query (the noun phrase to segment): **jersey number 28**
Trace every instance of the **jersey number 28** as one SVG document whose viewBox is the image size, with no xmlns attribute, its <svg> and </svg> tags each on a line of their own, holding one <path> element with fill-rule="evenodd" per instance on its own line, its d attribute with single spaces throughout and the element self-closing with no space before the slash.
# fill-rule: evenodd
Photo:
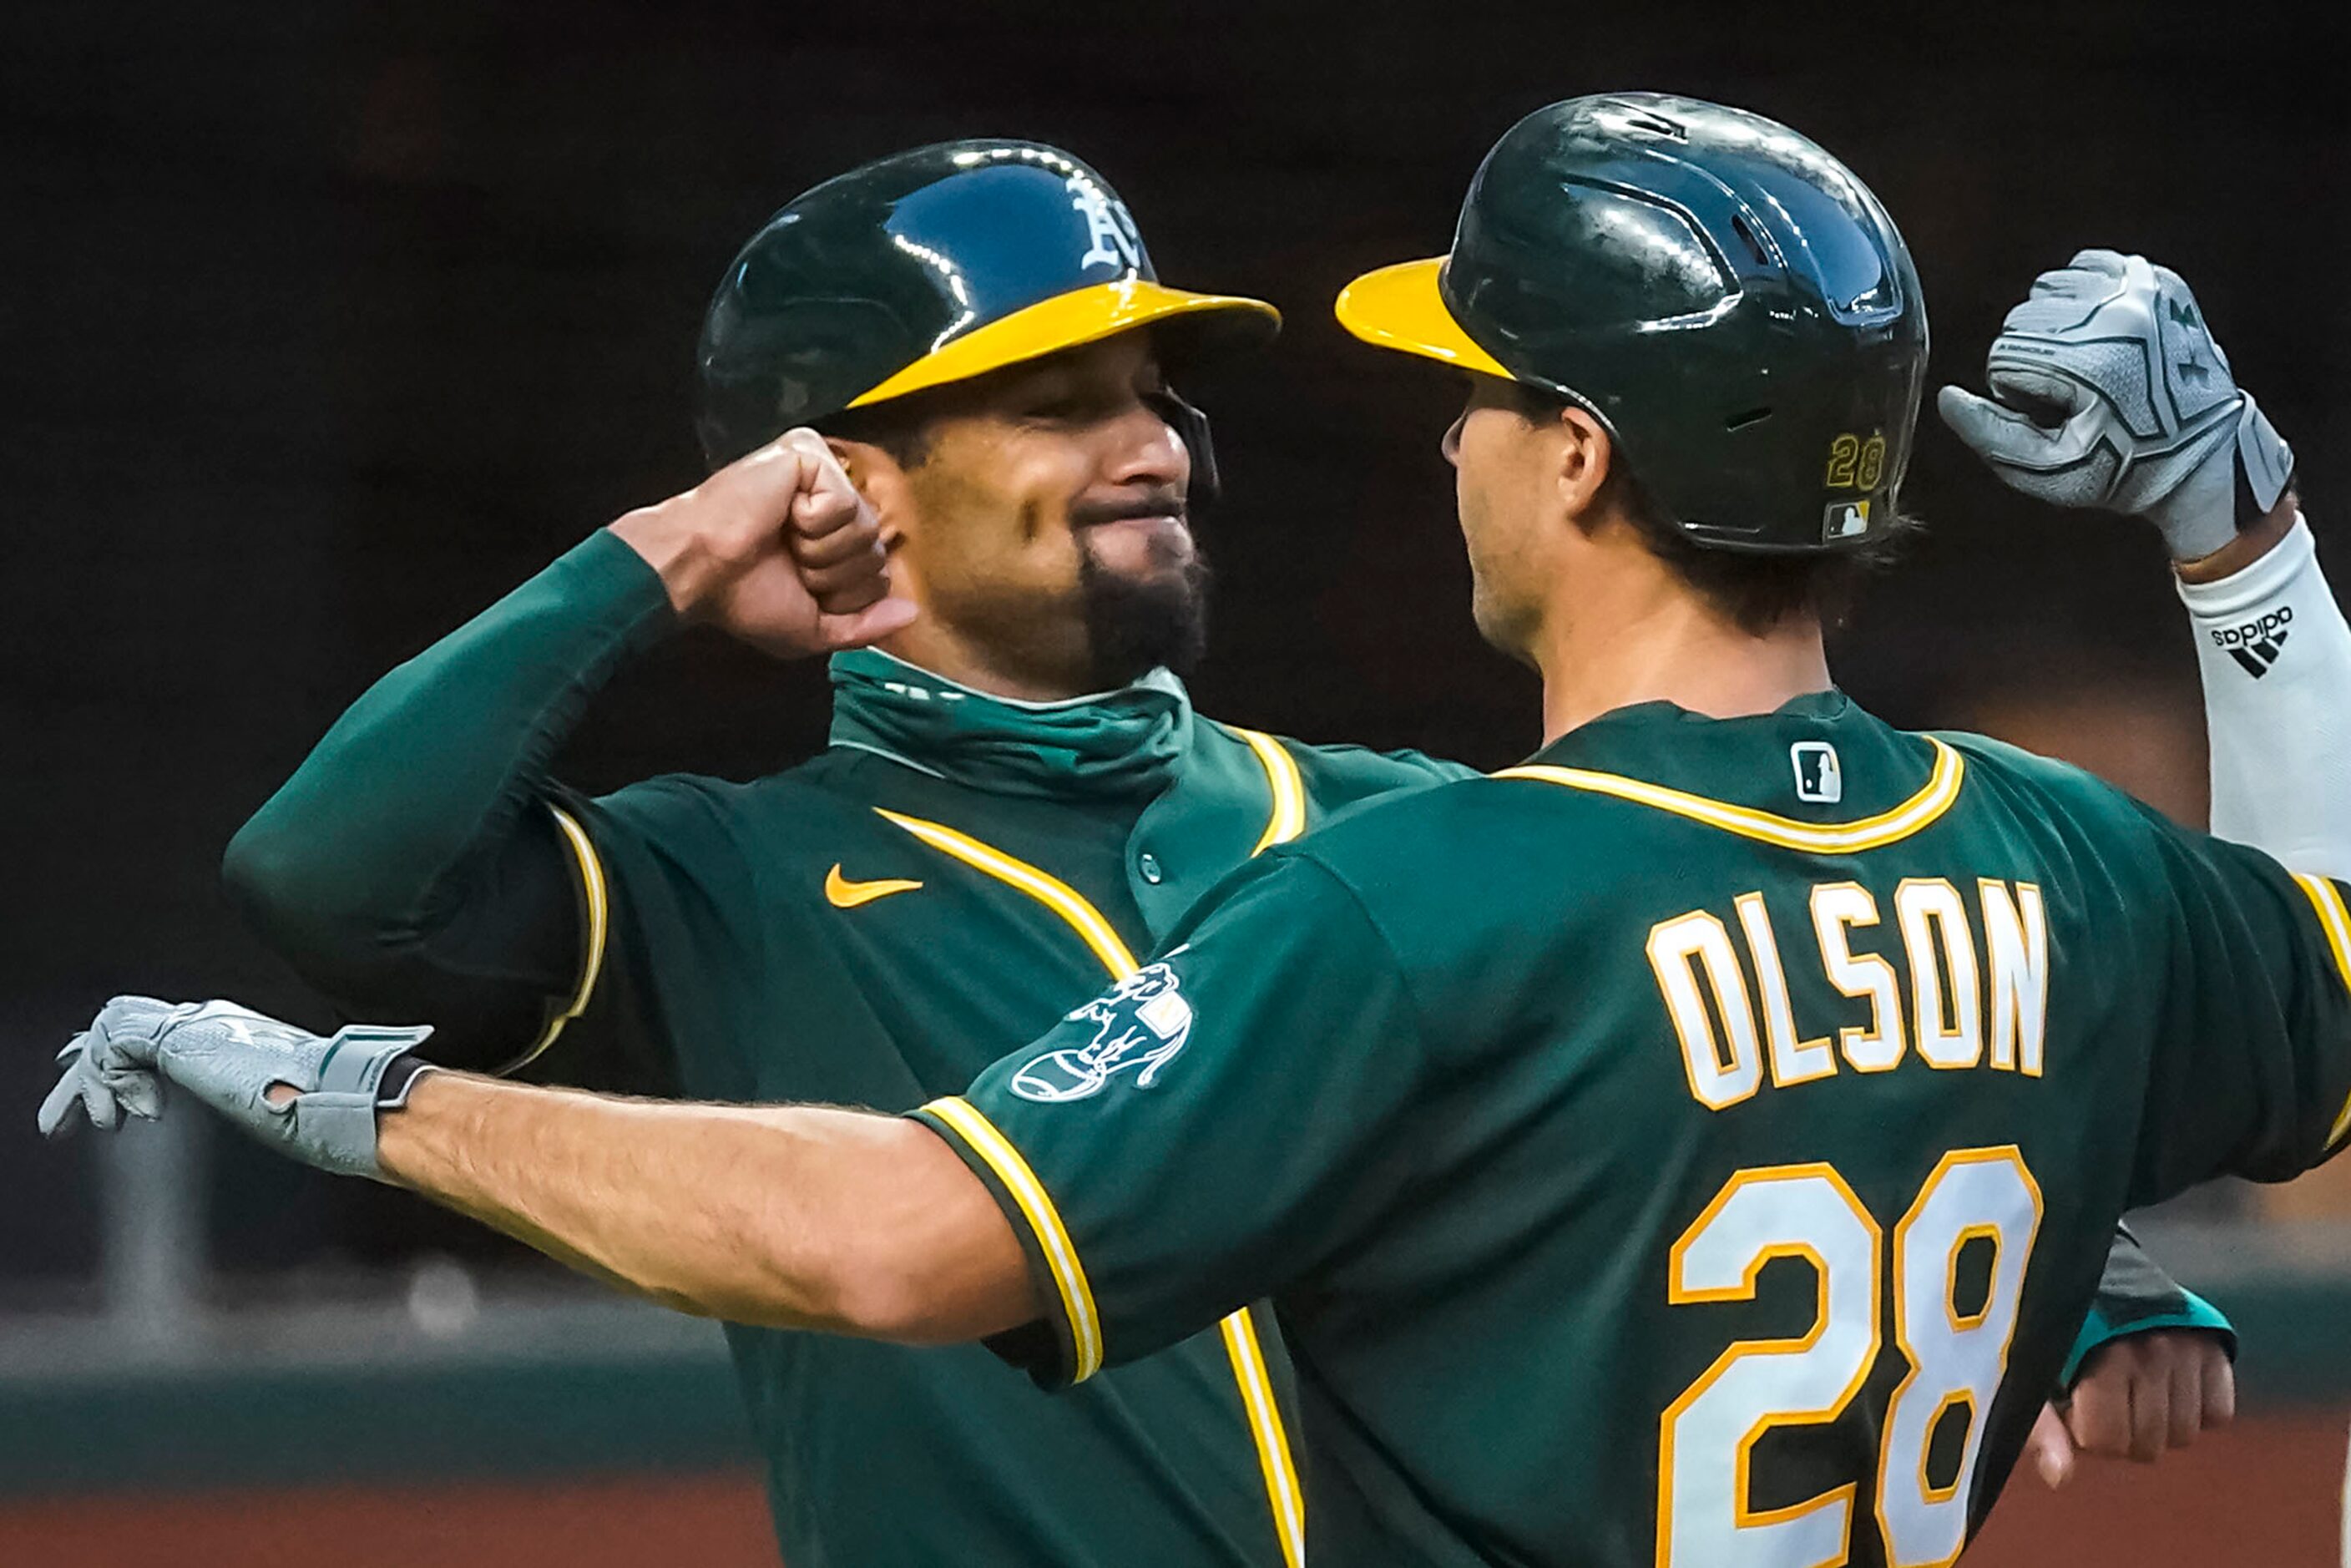
<svg viewBox="0 0 2351 1568">
<path fill-rule="evenodd" d="M 1886 1247 L 1882 1228 L 1833 1166 L 1812 1163 L 1739 1171 L 1677 1241 L 1670 1254 L 1669 1301 L 1677 1304 L 1752 1299 L 1763 1265 L 1782 1256 L 1806 1259 L 1818 1277 L 1818 1311 L 1802 1338 L 1734 1342 L 1666 1411 L 1661 1420 L 1656 1563 L 1663 1568 L 1740 1563 L 1745 1568 L 1831 1568 L 1848 1560 L 1860 1479 L 1797 1504 L 1759 1511 L 1749 1504 L 1751 1449 L 1771 1427 L 1834 1422 L 1861 1391 L 1879 1354 Z M 1909 1365 L 1886 1410 L 1871 1500 L 1891 1568 L 1925 1568 L 1954 1562 L 1965 1542 L 1970 1489 L 1988 1414 L 2003 1375 L 2042 1203 L 2039 1188 L 2015 1145 L 1954 1151 L 1942 1158 L 1893 1232 L 1890 1277 L 1896 1339 Z M 1928 1448 L 1952 1408 L 1964 1409 L 1965 1435 L 1955 1472 L 1939 1487 L 1929 1476 Z M 1979 1239 L 1991 1246 L 1988 1286 L 1981 1301 L 1962 1312 L 1957 1294 L 1961 1252 Z"/>
</svg>

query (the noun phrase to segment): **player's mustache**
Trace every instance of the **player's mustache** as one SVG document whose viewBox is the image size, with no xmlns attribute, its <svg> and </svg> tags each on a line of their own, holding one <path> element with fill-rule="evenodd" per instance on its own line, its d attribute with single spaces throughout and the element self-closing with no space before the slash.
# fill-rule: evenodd
<svg viewBox="0 0 2351 1568">
<path fill-rule="evenodd" d="M 1070 515 L 1071 526 L 1081 528 L 1127 519 L 1168 517 L 1188 527 L 1187 503 L 1182 491 L 1167 488 L 1112 501 L 1080 503 L 1072 507 Z"/>
</svg>

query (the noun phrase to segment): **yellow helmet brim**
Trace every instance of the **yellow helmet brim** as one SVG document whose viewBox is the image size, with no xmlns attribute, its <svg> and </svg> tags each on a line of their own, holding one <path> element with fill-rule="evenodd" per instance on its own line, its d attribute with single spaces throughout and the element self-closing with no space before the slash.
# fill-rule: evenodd
<svg viewBox="0 0 2351 1568">
<path fill-rule="evenodd" d="M 1470 337 L 1445 305 L 1437 285 L 1446 258 L 1439 256 L 1394 265 L 1360 276 L 1343 288 L 1333 305 L 1337 319 L 1353 335 L 1377 347 L 1433 359 L 1464 370 L 1506 379 L 1516 378 Z"/>
<path fill-rule="evenodd" d="M 1247 298 L 1194 293 L 1136 277 L 1091 286 L 1053 296 L 944 341 L 938 348 L 851 401 L 853 409 L 980 375 L 1018 363 L 1100 340 L 1136 328 L 1186 319 L 1203 322 L 1212 316 L 1226 318 L 1242 335 L 1269 340 L 1280 327 L 1280 311 L 1267 302 Z"/>
</svg>

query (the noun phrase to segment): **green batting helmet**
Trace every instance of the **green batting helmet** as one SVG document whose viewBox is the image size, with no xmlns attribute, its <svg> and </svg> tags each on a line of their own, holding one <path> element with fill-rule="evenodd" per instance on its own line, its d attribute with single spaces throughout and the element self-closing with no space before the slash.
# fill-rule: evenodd
<svg viewBox="0 0 2351 1568">
<path fill-rule="evenodd" d="M 1676 528 L 1696 544 L 1735 550 L 1792 553 L 1850 549 L 1891 526 L 1923 386 L 1928 340 L 1923 294 L 1907 246 L 1880 203 L 1842 162 L 1800 134 L 1761 116 L 1691 99 L 1649 93 L 1577 98 L 1536 111 L 1510 131 L 1486 157 L 1466 197 L 1449 256 L 1384 268 L 1354 280 L 1337 299 L 1338 319 L 1364 340 L 1543 389 L 1578 403 L 1598 419 Z"/>
<path fill-rule="evenodd" d="M 926 146 L 877 160 L 810 189 L 770 218 L 730 264 L 706 313 L 697 359 L 698 434 L 712 465 L 726 464 L 790 429 L 1139 328 L 1270 339 L 1280 319 L 1273 307 L 1257 299 L 1189 292 L 1160 284 L 1129 210 L 1102 177 L 1069 153 L 1033 141 L 972 140 Z M 1162 410 L 1196 453 L 1196 491 L 1213 482 L 1204 420 L 1172 396 Z"/>
</svg>

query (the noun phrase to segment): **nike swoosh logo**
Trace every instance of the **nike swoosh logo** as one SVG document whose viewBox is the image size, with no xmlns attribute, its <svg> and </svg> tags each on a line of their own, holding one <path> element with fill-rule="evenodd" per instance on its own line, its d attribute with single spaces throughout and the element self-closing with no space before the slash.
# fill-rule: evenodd
<svg viewBox="0 0 2351 1568">
<path fill-rule="evenodd" d="M 921 881 L 903 879 L 881 879 L 867 881 L 852 881 L 844 877 L 837 862 L 828 872 L 824 884 L 824 893 L 829 902 L 836 908 L 849 909 L 896 894 L 920 889 L 924 884 Z"/>
</svg>

